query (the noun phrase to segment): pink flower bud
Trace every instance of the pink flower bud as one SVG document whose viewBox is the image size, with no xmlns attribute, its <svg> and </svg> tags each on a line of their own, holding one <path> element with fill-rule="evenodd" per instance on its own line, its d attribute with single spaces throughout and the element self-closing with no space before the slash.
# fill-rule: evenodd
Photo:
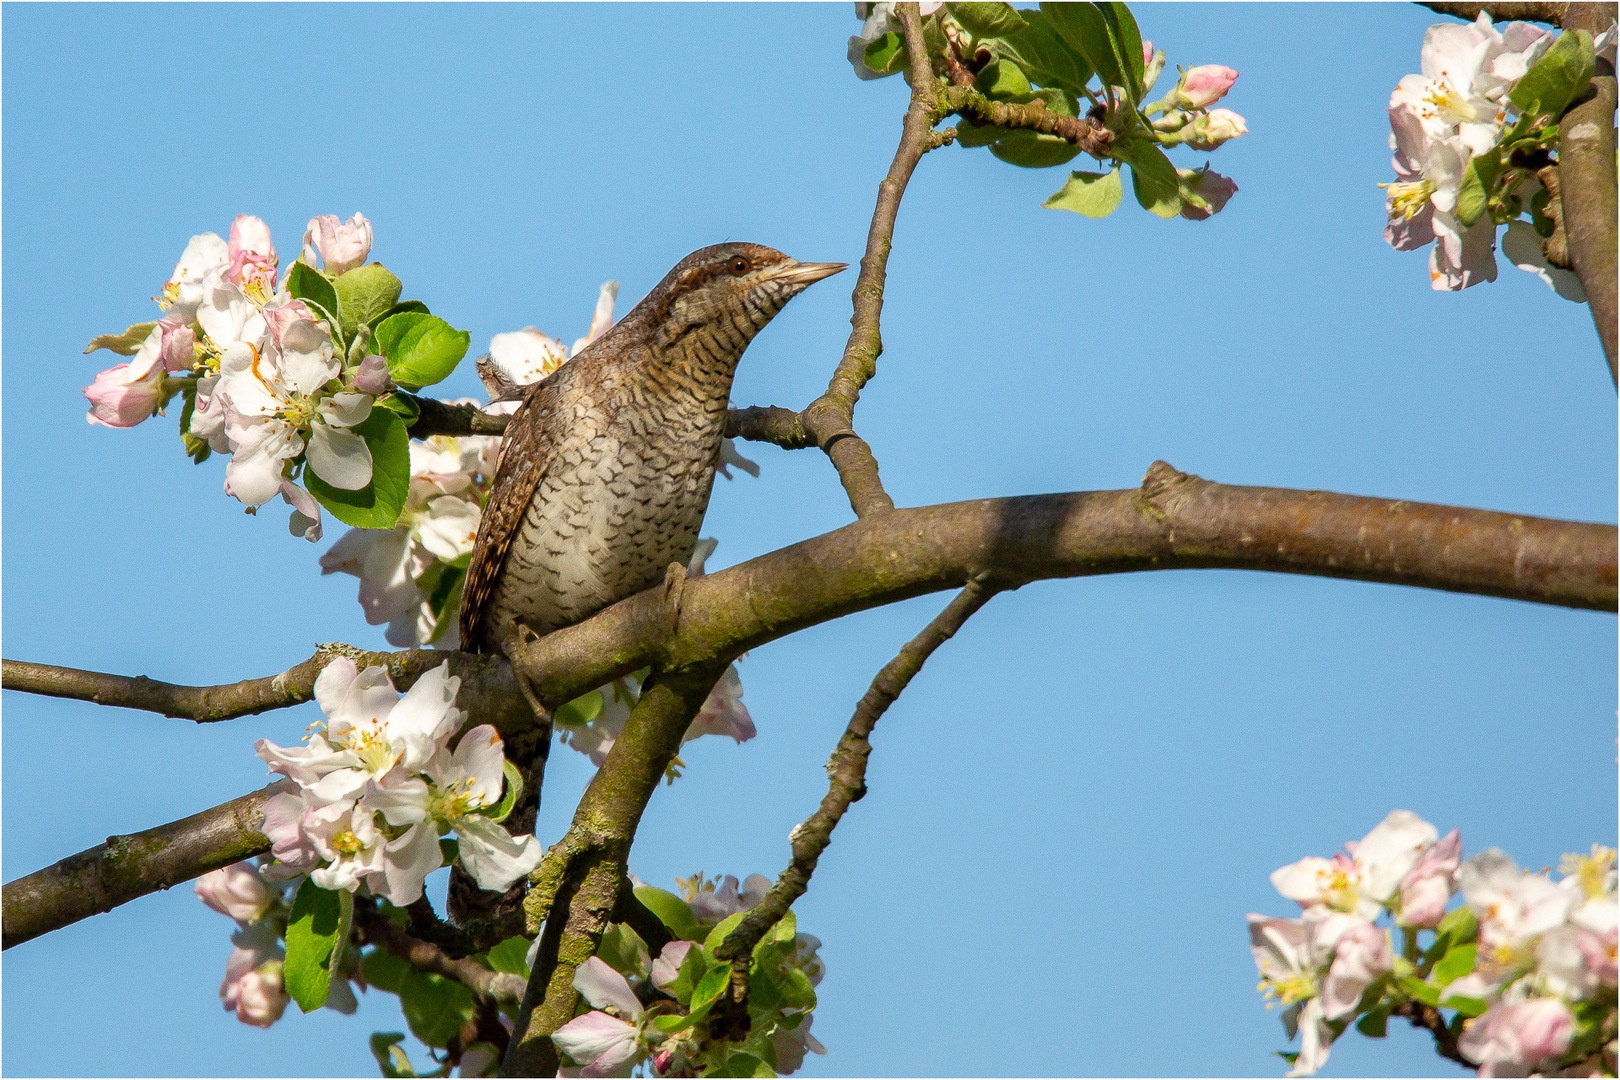
<svg viewBox="0 0 1620 1080">
<path fill-rule="evenodd" d="M 195 333 L 187 326 L 165 319 L 157 323 L 162 332 L 161 343 L 161 355 L 165 369 L 170 372 L 190 369 L 195 360 Z"/>
<path fill-rule="evenodd" d="M 232 225 L 228 247 L 230 266 L 226 276 L 228 281 L 243 286 L 257 284 L 268 293 L 275 290 L 277 258 L 268 227 L 260 218 L 239 213 Z"/>
<path fill-rule="evenodd" d="M 377 396 L 387 393 L 393 388 L 386 359 L 378 355 L 366 355 L 362 361 L 354 376 L 356 389 L 361 392 Z"/>
<path fill-rule="evenodd" d="M 274 903 L 274 895 L 264 884 L 252 862 L 244 861 L 203 875 L 195 882 L 194 893 L 211 909 L 244 923 L 256 922 Z"/>
<path fill-rule="evenodd" d="M 336 275 L 363 264 L 368 256 L 372 245 L 372 228 L 369 221 L 357 213 L 344 223 L 335 215 L 323 215 L 310 219 L 303 241 L 307 250 L 312 249 L 319 254 L 328 273 Z"/>
<path fill-rule="evenodd" d="M 1393 968 L 1393 955 L 1386 933 L 1371 923 L 1360 923 L 1348 930 L 1338 940 L 1333 961 L 1322 989 L 1324 1015 L 1329 1021 L 1353 1014 L 1362 995 L 1372 982 Z"/>
<path fill-rule="evenodd" d="M 1176 103 L 1181 108 L 1191 110 L 1206 108 L 1222 98 L 1229 92 L 1239 75 L 1237 71 L 1223 65 L 1214 64 L 1196 66 L 1186 71 L 1176 91 Z"/>
<path fill-rule="evenodd" d="M 162 402 L 162 386 L 165 370 L 161 361 L 162 328 L 154 327 L 153 331 L 131 362 L 117 365 L 98 373 L 91 385 L 82 389 L 91 406 L 87 416 L 87 422 L 117 428 L 133 427 L 156 413 Z"/>
<path fill-rule="evenodd" d="M 1198 172 L 1196 179 L 1188 185 L 1190 190 L 1209 204 L 1207 209 L 1183 200 L 1181 211 L 1181 216 L 1190 220 L 1204 220 L 1221 211 L 1229 200 L 1239 189 L 1234 180 L 1208 169 Z M 1187 172 L 1182 172 L 1183 177 L 1190 179 Z"/>
<path fill-rule="evenodd" d="M 1568 1050 L 1573 1030 L 1573 1017 L 1564 1002 L 1557 998 L 1535 998 L 1512 1004 L 1500 1001 L 1467 1027 L 1458 1042 L 1458 1048 L 1464 1055 L 1481 1064 L 1483 1075 L 1522 1075 L 1548 1061 L 1560 1057 Z"/>
<path fill-rule="evenodd" d="M 1399 912 L 1397 920 L 1400 925 L 1413 928 L 1434 928 L 1444 916 L 1447 904 L 1455 888 L 1453 875 L 1460 865 L 1461 847 L 1459 831 L 1455 829 L 1426 850 L 1418 862 L 1402 881 L 1399 888 Z"/>
<path fill-rule="evenodd" d="M 279 345 L 287 329 L 297 321 L 314 321 L 314 313 L 303 301 L 295 299 L 279 306 L 267 306 L 260 311 L 275 343 Z"/>
<path fill-rule="evenodd" d="M 1144 66 L 1151 64 L 1154 56 L 1154 48 L 1152 40 L 1144 40 L 1142 43 L 1142 50 Z"/>
<path fill-rule="evenodd" d="M 281 1017 L 290 999 L 284 988 L 282 962 L 270 961 L 241 977 L 236 986 L 236 1016 L 242 1023 L 266 1029 Z"/>
<path fill-rule="evenodd" d="M 1200 117 L 1190 126 L 1184 144 L 1197 151 L 1212 151 L 1227 141 L 1247 133 L 1246 122 L 1242 116 L 1229 109 L 1215 109 Z"/>
</svg>

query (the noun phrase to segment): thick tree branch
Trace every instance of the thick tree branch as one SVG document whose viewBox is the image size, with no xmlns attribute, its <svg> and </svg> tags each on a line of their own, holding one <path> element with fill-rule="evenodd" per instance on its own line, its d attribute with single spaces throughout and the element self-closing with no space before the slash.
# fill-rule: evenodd
<svg viewBox="0 0 1620 1080">
<path fill-rule="evenodd" d="M 975 579 L 880 671 L 859 703 L 827 765 L 829 788 L 817 811 L 791 832 L 791 861 L 767 895 L 752 908 L 716 951 L 717 958 L 732 961 L 731 1006 L 745 1017 L 749 969 L 754 947 L 806 890 L 820 856 L 830 842 L 832 833 L 851 803 L 866 795 L 865 770 L 871 750 L 870 736 L 879 718 L 903 691 L 936 648 L 948 640 L 996 591 L 986 581 Z"/>
<path fill-rule="evenodd" d="M 526 982 L 518 975 L 493 971 L 470 959 L 452 958 L 436 945 L 413 937 L 397 927 L 370 902 L 362 900 L 355 905 L 356 926 L 364 933 L 363 943 L 374 944 L 419 969 L 460 982 L 476 993 L 488 996 L 498 1002 L 515 1005 L 522 1000 Z"/>
<path fill-rule="evenodd" d="M 136 834 L 108 837 L 107 841 L 4 886 L 0 909 L 4 950 L 151 892 L 166 889 L 201 874 L 269 851 L 270 844 L 262 832 L 264 803 L 282 787 L 273 785 L 184 819 Z"/>
<path fill-rule="evenodd" d="M 1441 14 L 1450 15 L 1470 21 L 1475 20 L 1482 11 L 1489 12 L 1494 21 L 1516 21 L 1541 22 L 1557 27 L 1562 26 L 1565 12 L 1571 5 L 1565 2 L 1541 2 L 1512 0 L 1500 3 L 1454 2 L 1447 0 L 1419 0 L 1419 5 Z"/>
<path fill-rule="evenodd" d="M 399 396 L 414 402 L 419 410 L 418 418 L 409 426 L 408 433 L 412 438 L 424 439 L 434 435 L 466 436 L 471 435 L 503 435 L 510 415 L 488 413 L 474 405 L 453 403 L 398 391 Z"/>
<path fill-rule="evenodd" d="M 785 449 L 802 449 L 817 446 L 814 436 L 806 430 L 803 414 L 774 406 L 754 406 L 741 409 L 729 409 L 725 434 L 729 438 L 740 438 L 752 441 L 772 443 Z"/>
<path fill-rule="evenodd" d="M 662 589 L 649 590 L 518 650 L 517 661 L 550 708 L 656 661 L 674 672 L 722 665 L 741 653 L 814 624 L 910 597 L 954 587 L 984 571 L 1011 585 L 1041 579 L 1153 570 L 1223 568 L 1328 576 L 1438 589 L 1614 612 L 1617 604 L 1617 528 L 1485 511 L 1320 492 L 1221 485 L 1155 463 L 1139 489 L 998 499 L 896 510 L 685 583 L 679 630 L 672 638 Z M 459 704 L 474 703 L 503 731 L 533 722 L 506 662 L 451 652 L 452 671 L 464 677 Z M 38 907 L 39 934 L 105 908 L 77 910 L 71 880 L 58 875 L 42 888 L 40 872 L 22 896 L 15 881 L 4 890 L 8 933 L 15 912 Z M 218 857 L 202 838 L 210 834 L 211 816 L 226 806 L 166 828 L 189 826 L 193 863 L 172 880 L 141 874 L 117 903 L 267 849 L 262 846 Z M 65 675 L 44 692 L 96 700 L 98 676 L 90 675 L 80 694 Z M 420 673 L 412 651 L 375 656 L 406 667 L 396 686 Z M 116 704 L 144 707 L 135 694 Z"/>
<path fill-rule="evenodd" d="M 1616 136 L 1613 118 L 1618 101 L 1613 54 L 1598 59 L 1589 99 L 1569 110 L 1559 123 L 1558 167 L 1563 226 L 1569 257 L 1582 283 L 1613 380 L 1620 388 L 1620 363 L 1617 359 L 1617 321 L 1620 317 L 1620 287 L 1617 283 L 1617 253 L 1620 249 L 1620 232 L 1617 228 Z M 1611 3 L 1572 3 L 1564 21 L 1566 30 L 1584 29 L 1596 36 L 1615 24 L 1615 5 Z"/>
<path fill-rule="evenodd" d="M 501 1073 L 506 1076 L 555 1076 L 558 1056 L 550 1035 L 573 1017 L 578 997 L 572 985 L 576 969 L 594 954 L 621 898 L 626 859 L 646 804 L 679 748 L 682 737 L 724 668 L 722 663 L 671 676 L 655 670 L 614 745 L 580 801 L 568 832 L 550 849 L 532 877 L 527 906 L 530 932 L 540 932 L 540 947 Z"/>
</svg>

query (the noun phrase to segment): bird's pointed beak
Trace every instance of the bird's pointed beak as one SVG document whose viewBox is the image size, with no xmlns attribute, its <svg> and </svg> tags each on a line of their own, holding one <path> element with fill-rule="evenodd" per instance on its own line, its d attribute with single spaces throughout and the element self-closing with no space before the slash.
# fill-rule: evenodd
<svg viewBox="0 0 1620 1080">
<path fill-rule="evenodd" d="M 808 263 L 789 260 L 778 264 L 772 268 L 771 278 L 803 287 L 840 272 L 848 267 L 846 263 Z"/>
</svg>

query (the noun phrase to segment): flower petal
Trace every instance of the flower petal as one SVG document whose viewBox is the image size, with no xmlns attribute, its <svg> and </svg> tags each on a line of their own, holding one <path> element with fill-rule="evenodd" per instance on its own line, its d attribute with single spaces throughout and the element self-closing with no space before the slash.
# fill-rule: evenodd
<svg viewBox="0 0 1620 1080">
<path fill-rule="evenodd" d="M 640 1016 L 643 1008 L 624 976 L 598 957 L 593 956 L 577 969 L 572 984 L 592 1005 L 600 1008 L 615 1007 L 629 1017 Z"/>
</svg>

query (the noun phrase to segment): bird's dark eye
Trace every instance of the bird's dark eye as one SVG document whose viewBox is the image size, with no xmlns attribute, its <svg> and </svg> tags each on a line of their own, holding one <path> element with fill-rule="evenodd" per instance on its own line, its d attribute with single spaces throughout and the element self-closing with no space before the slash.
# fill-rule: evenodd
<svg viewBox="0 0 1620 1080">
<path fill-rule="evenodd" d="M 738 256 L 731 260 L 730 265 L 730 269 L 734 274 L 741 275 L 747 273 L 751 268 L 751 263 L 747 258 Z"/>
</svg>

